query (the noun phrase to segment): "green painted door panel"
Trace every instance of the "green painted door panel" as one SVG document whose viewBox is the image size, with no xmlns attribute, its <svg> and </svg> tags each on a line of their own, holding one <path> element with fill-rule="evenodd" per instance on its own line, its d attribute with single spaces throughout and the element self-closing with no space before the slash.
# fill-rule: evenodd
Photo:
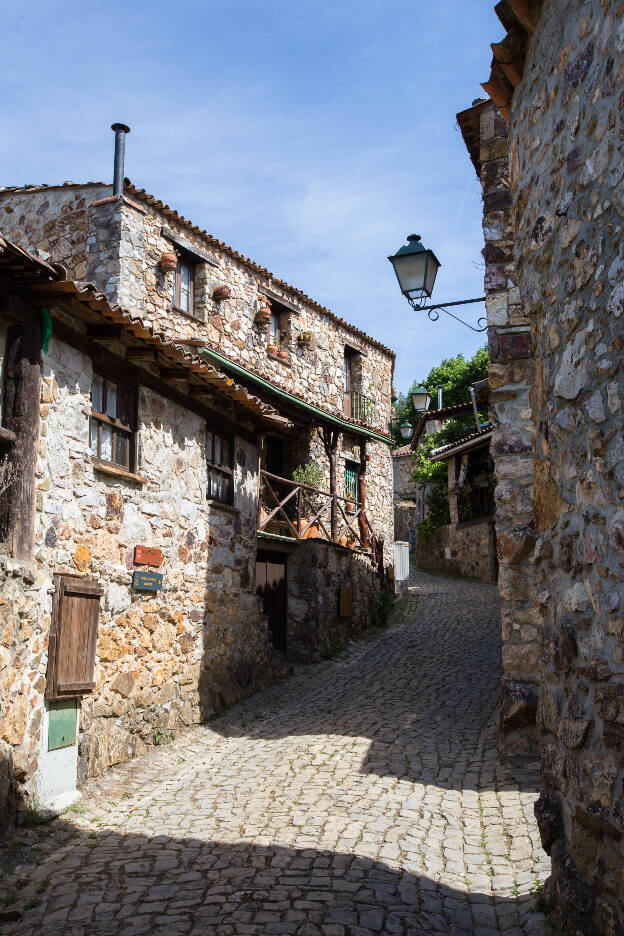
<svg viewBox="0 0 624 936">
<path fill-rule="evenodd" d="M 76 742 L 76 714 L 77 699 L 69 699 L 61 701 L 50 703 L 48 731 L 48 751 L 74 745 Z"/>
</svg>

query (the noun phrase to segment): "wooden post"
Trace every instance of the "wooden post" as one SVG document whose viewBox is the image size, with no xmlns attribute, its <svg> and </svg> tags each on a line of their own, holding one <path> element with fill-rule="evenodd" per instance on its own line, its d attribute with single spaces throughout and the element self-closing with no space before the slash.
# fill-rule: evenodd
<svg viewBox="0 0 624 936">
<path fill-rule="evenodd" d="M 370 542 L 369 529 L 366 517 L 366 478 L 367 456 L 367 440 L 363 437 L 360 444 L 360 466 L 358 478 L 358 497 L 360 510 L 359 519 L 360 535 L 362 547 L 366 549 L 370 548 Z"/>
<path fill-rule="evenodd" d="M 330 477 L 331 511 L 331 535 L 332 541 L 337 542 L 338 526 L 337 487 L 337 451 L 339 432 L 331 430 L 327 428 L 323 428 L 323 444 L 329 461 Z"/>
<path fill-rule="evenodd" d="M 10 451 L 10 457 L 14 466 L 13 481 L 0 499 L 0 539 L 5 541 L 11 557 L 26 560 L 32 559 L 34 550 L 35 494 L 35 475 L 39 434 L 41 379 L 41 333 L 38 321 L 33 315 L 33 321 L 10 326 L 7 335 L 3 426 L 15 433 L 16 439 Z"/>
</svg>

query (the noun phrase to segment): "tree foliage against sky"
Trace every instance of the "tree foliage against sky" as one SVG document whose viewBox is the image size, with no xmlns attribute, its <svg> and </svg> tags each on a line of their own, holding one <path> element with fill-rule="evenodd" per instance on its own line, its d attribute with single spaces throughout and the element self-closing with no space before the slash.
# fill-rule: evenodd
<svg viewBox="0 0 624 936">
<path fill-rule="evenodd" d="M 470 358 L 466 360 L 462 354 L 444 360 L 437 366 L 432 369 L 424 380 L 415 380 L 411 386 L 410 391 L 422 383 L 432 397 L 431 409 L 437 408 L 437 387 L 442 386 L 444 407 L 470 401 L 470 386 L 480 380 L 487 378 L 488 374 L 489 358 L 487 346 L 483 346 Z M 395 444 L 399 446 L 405 444 L 398 429 L 406 420 L 415 428 L 419 419 L 414 409 L 410 394 L 406 394 L 400 394 L 395 406 L 395 416 L 393 433 Z"/>
</svg>

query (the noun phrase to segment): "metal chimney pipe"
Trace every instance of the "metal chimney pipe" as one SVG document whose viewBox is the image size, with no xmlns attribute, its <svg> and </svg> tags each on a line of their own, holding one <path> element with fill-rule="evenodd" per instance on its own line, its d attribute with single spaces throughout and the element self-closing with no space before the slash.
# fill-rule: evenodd
<svg viewBox="0 0 624 936">
<path fill-rule="evenodd" d="M 115 132 L 114 172 L 113 187 L 113 195 L 119 195 L 123 194 L 124 173 L 125 149 L 125 135 L 130 132 L 130 128 L 122 123 L 113 123 L 110 128 Z"/>
<path fill-rule="evenodd" d="M 470 392 L 475 420 L 476 427 L 477 431 L 481 430 L 480 420 L 479 419 L 475 391 L 473 386 L 470 387 Z"/>
<path fill-rule="evenodd" d="M 438 409 L 441 409 L 443 406 L 442 391 L 443 389 L 441 385 L 437 387 L 438 399 Z"/>
</svg>

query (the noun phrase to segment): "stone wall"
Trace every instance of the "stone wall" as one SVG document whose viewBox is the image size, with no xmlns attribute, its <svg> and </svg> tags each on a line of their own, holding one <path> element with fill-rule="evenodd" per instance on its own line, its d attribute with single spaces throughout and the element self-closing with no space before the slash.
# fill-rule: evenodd
<svg viewBox="0 0 624 936">
<path fill-rule="evenodd" d="M 51 577 L 35 563 L 26 563 L 0 556 L 0 834 L 12 823 L 16 813 L 27 805 L 28 799 L 24 797 L 24 786 L 36 773 L 38 765 L 47 655 L 47 636 L 49 631 L 53 585 Z"/>
<path fill-rule="evenodd" d="M 91 281 L 109 298 L 172 339 L 202 338 L 215 350 L 281 388 L 336 415 L 344 416 L 343 371 L 345 346 L 360 352 L 354 359 L 354 388 L 370 398 L 374 406 L 373 426 L 387 434 L 391 415 L 391 388 L 394 360 L 392 354 L 362 333 L 327 312 L 232 250 L 167 214 L 139 197 L 111 197 L 111 186 L 91 185 L 0 192 L 0 228 L 7 237 L 29 248 L 38 248 L 46 259 L 62 261 L 70 277 Z M 393 539 L 391 456 L 389 446 L 369 441 L 367 512 L 373 529 L 391 545 Z M 173 273 L 160 270 L 160 257 L 176 247 L 162 232 L 167 229 L 210 259 L 197 261 L 194 316 L 171 309 Z M 254 316 L 269 295 L 282 301 L 286 309 L 281 326 L 287 331 L 289 358 L 286 362 L 267 353 L 267 327 L 256 324 Z M 312 444 L 307 453 L 301 452 L 300 463 L 313 457 L 325 464 L 324 454 L 311 435 Z M 213 297 L 216 286 L 229 286 L 232 296 L 219 302 Z M 297 338 L 305 331 L 313 334 L 313 348 L 303 348 Z M 355 443 L 348 439 L 341 447 L 346 450 Z"/>
<path fill-rule="evenodd" d="M 427 485 L 415 482 L 412 477 L 414 469 L 414 457 L 412 452 L 400 455 L 395 453 L 392 458 L 393 466 L 394 494 L 394 535 L 396 540 L 410 543 L 410 551 L 417 553 L 419 546 L 417 534 L 417 526 L 424 519 Z"/>
<path fill-rule="evenodd" d="M 85 186 L 72 184 L 14 191 L 0 188 L 0 230 L 6 238 L 31 251 L 35 250 L 41 258 L 48 261 L 61 263 L 68 272 L 68 278 L 78 280 L 88 279 L 87 247 L 90 231 L 90 204 L 112 193 L 112 187 L 94 183 Z"/>
<path fill-rule="evenodd" d="M 286 671 L 269 644 L 266 621 L 255 593 L 255 563 L 259 456 L 257 448 L 238 437 L 235 441 L 235 497 L 232 509 L 206 502 L 205 423 L 200 417 L 145 387 L 139 388 L 138 472 L 144 484 L 102 475 L 91 462 L 89 448 L 91 361 L 85 354 L 53 338 L 43 364 L 40 446 L 37 468 L 36 561 L 31 571 L 8 561 L 1 568 L 0 625 L 2 698 L 10 700 L 3 710 L 0 731 L 6 763 L 8 747 L 30 797 L 36 794 L 37 746 L 43 709 L 52 582 L 54 573 L 87 575 L 98 580 L 105 589 L 101 602 L 95 677 L 96 689 L 82 700 L 78 744 L 79 781 L 145 750 L 158 732 L 181 731 L 268 684 Z M 137 592 L 132 589 L 133 551 L 136 544 L 158 546 L 164 553 L 164 587 L 160 593 Z"/>
<path fill-rule="evenodd" d="M 347 641 L 375 623 L 376 597 L 381 588 L 381 576 L 373 569 L 369 558 L 321 540 L 307 540 L 300 542 L 288 558 L 288 658 L 296 663 L 310 663 L 315 662 L 343 647 Z M 352 614 L 348 617 L 340 617 L 340 586 L 352 588 Z"/>
<path fill-rule="evenodd" d="M 509 189 L 509 145 L 506 126 L 493 103 L 482 109 L 480 120 L 480 159 L 484 214 L 483 218 L 486 302 L 490 359 L 489 376 L 489 401 L 490 417 L 495 427 L 491 444 L 497 484 L 495 489 L 497 545 L 499 564 L 498 580 L 501 605 L 503 647 L 503 670 L 500 721 L 503 745 L 508 753 L 528 753 L 536 749 L 535 723 L 539 674 L 538 626 L 539 618 L 533 599 L 533 551 L 536 540 L 533 515 L 533 432 L 530 391 L 535 379 L 530 339 L 530 319 L 519 292 L 513 254 L 514 230 Z"/>
<path fill-rule="evenodd" d="M 497 581 L 493 564 L 493 523 L 486 521 L 457 525 L 451 524 L 436 529 L 427 540 L 419 545 L 417 564 L 420 569 L 431 572 L 454 575 L 489 582 Z"/>
<path fill-rule="evenodd" d="M 611 0 L 546 1 L 527 55 L 524 76 L 513 97 L 509 128 L 511 145 L 510 180 L 516 235 L 515 259 L 521 296 L 531 322 L 536 359 L 531 402 L 535 435 L 535 600 L 540 613 L 542 674 L 538 716 L 543 790 L 537 808 L 544 845 L 552 857 L 552 894 L 557 898 L 566 932 L 616 935 L 624 931 L 623 883 L 624 843 L 624 511 L 622 504 L 624 449 L 622 437 L 624 266 L 624 7 Z"/>
</svg>

